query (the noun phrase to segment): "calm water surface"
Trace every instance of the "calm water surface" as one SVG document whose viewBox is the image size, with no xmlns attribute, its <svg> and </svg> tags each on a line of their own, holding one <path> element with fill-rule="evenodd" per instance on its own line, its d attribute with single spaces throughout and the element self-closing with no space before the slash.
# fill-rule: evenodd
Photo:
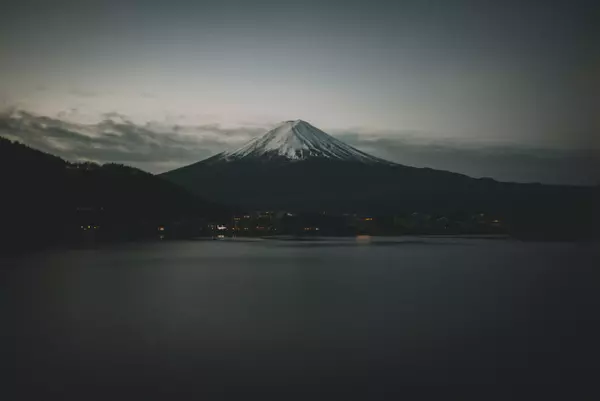
<svg viewBox="0 0 600 401">
<path fill-rule="evenodd" d="M 433 239 L 391 239 L 362 244 L 350 239 L 318 242 L 268 241 L 196 241 L 131 244 L 91 249 L 49 251 L 18 257 L 0 257 L 0 306 L 2 314 L 1 367 L 4 371 L 3 399 L 226 399 L 325 399 L 397 399 L 411 388 L 476 393 L 479 399 L 503 398 L 518 384 L 542 388 L 564 385 L 575 391 L 592 379 L 594 356 L 587 338 L 598 316 L 597 283 L 590 278 L 599 254 L 594 244 L 530 243 L 502 240 Z"/>
</svg>

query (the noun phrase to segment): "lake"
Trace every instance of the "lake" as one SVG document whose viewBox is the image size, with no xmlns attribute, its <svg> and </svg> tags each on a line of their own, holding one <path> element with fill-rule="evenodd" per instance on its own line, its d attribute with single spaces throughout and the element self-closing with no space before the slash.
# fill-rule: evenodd
<svg viewBox="0 0 600 401">
<path fill-rule="evenodd" d="M 330 239 L 319 241 L 244 240 L 133 243 L 72 250 L 51 250 L 19 256 L 0 257 L 0 311 L 3 317 L 0 350 L 4 399 L 165 399 L 390 400 L 417 389 L 488 399 L 514 399 L 516 385 L 527 385 L 539 392 L 563 386 L 573 399 L 595 375 L 591 334 L 598 317 L 598 283 L 591 278 L 599 255 L 597 244 L 517 242 L 509 239 L 410 238 Z"/>
</svg>

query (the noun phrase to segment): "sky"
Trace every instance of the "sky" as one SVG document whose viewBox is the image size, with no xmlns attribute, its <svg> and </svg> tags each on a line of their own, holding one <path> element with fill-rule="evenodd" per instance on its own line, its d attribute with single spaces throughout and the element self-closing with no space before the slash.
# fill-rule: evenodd
<svg viewBox="0 0 600 401">
<path fill-rule="evenodd" d="M 591 1 L 493 1 L 481 0 L 359 1 L 266 1 L 248 0 L 192 1 L 63 0 L 21 1 L 3 5 L 0 21 L 0 135 L 15 137 L 66 158 L 124 162 L 156 173 L 199 160 L 223 150 L 235 148 L 283 120 L 302 119 L 366 151 L 404 164 L 433 167 L 507 180 L 598 184 L 600 180 L 594 170 L 600 144 L 596 111 L 600 98 L 600 33 Z M 73 134 L 62 136 L 34 122 L 45 119 Z M 142 136 L 137 143 L 122 133 L 133 131 Z"/>
</svg>

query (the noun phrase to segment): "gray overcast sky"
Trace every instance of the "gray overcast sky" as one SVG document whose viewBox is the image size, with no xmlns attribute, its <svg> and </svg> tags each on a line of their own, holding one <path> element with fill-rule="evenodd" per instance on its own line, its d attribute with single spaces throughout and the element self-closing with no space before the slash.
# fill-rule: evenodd
<svg viewBox="0 0 600 401">
<path fill-rule="evenodd" d="M 284 120 L 302 118 L 327 131 L 393 137 L 409 131 L 422 139 L 536 147 L 585 148 L 600 147 L 592 108 L 597 108 L 600 73 L 600 39 L 591 1 L 494 1 L 478 0 L 360 1 L 226 1 L 135 1 L 119 0 L 89 1 L 23 1 L 3 6 L 0 16 L 0 100 L 2 107 L 16 106 L 34 113 L 78 122 L 97 123 L 107 111 L 124 114 L 138 125 L 150 121 L 177 124 L 263 127 Z"/>
</svg>

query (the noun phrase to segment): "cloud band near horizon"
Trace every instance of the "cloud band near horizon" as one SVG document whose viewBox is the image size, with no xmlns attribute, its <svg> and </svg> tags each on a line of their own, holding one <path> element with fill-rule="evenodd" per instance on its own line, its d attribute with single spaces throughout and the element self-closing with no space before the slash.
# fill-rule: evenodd
<svg viewBox="0 0 600 401">
<path fill-rule="evenodd" d="M 116 113 L 106 114 L 101 122 L 90 124 L 81 124 L 20 111 L 11 110 L 0 113 L 0 135 L 70 161 L 91 161 L 101 163 L 113 162 L 126 164 L 154 173 L 163 172 L 202 160 L 220 152 L 234 149 L 268 130 L 269 126 L 260 127 L 254 126 L 226 128 L 218 124 L 188 125 L 150 123 L 139 125 Z M 600 184 L 600 149 L 581 149 L 541 148 L 511 145 L 488 144 L 453 140 L 425 139 L 415 131 L 379 132 L 353 132 L 345 130 L 332 133 L 339 139 L 365 152 L 402 164 L 418 167 L 427 167 L 457 172 L 476 177 L 490 177 L 501 181 L 536 182 L 555 184 L 590 185 Z"/>
</svg>

